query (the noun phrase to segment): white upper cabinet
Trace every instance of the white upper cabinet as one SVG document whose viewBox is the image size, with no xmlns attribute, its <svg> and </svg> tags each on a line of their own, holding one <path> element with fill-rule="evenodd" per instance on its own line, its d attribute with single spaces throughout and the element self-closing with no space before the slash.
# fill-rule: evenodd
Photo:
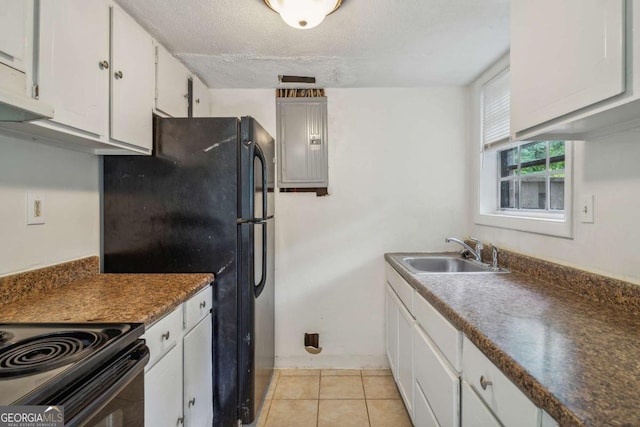
<svg viewBox="0 0 640 427">
<path fill-rule="evenodd" d="M 209 90 L 203 82 L 195 75 L 193 78 L 193 93 L 192 100 L 193 106 L 192 113 L 193 117 L 208 117 L 211 115 L 210 111 Z"/>
<path fill-rule="evenodd" d="M 624 0 L 520 0 L 511 2 L 511 39 L 510 62 L 511 86 L 511 123 L 512 139 L 518 140 L 538 138 L 582 139 L 637 126 L 640 95 L 640 58 L 640 35 L 637 27 L 640 23 L 640 11 Z"/>
<path fill-rule="evenodd" d="M 0 0 L 0 62 L 25 73 L 26 69 L 26 61 L 28 54 L 29 41 L 28 34 L 32 31 L 33 11 L 33 1 L 19 0 Z"/>
<path fill-rule="evenodd" d="M 39 76 L 38 80 L 40 100 L 53 105 L 55 111 L 54 122 L 99 136 L 108 135 L 108 98 L 109 72 L 108 66 L 109 56 L 109 11 L 107 3 L 103 0 L 57 0 L 40 2 L 40 41 Z"/>
<path fill-rule="evenodd" d="M 152 147 L 152 119 L 154 84 L 152 77 L 154 73 L 154 63 L 152 39 L 136 22 L 117 7 L 112 7 L 111 12 L 111 92 L 110 135 L 111 139 L 145 148 L 150 151 Z"/>
<path fill-rule="evenodd" d="M 156 109 L 160 112 L 172 117 L 188 117 L 188 86 L 189 72 L 183 64 L 174 57 L 162 46 L 156 44 Z"/>
</svg>

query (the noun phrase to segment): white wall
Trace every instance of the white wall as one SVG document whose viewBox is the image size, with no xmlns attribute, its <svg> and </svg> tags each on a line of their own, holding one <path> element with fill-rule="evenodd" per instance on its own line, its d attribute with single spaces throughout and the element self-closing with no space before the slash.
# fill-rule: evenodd
<svg viewBox="0 0 640 427">
<path fill-rule="evenodd" d="M 99 210 L 98 157 L 11 138 L 0 134 L 0 275 L 38 268 L 88 256 L 99 255 Z M 26 226 L 27 213 L 26 191 L 35 191 L 44 195 L 46 224 Z"/>
<path fill-rule="evenodd" d="M 601 139 L 574 143 L 574 231 L 572 239 L 561 238 L 477 225 L 469 218 L 470 234 L 503 248 L 640 284 L 640 270 L 638 266 L 640 251 L 638 244 L 640 239 L 640 169 L 638 162 L 640 158 L 640 131 L 615 134 Z M 595 195 L 593 224 L 580 223 L 577 217 L 582 195 Z M 476 173 L 479 160 L 476 140 L 469 138 L 471 180 L 470 189 L 477 189 Z M 470 193 L 470 207 L 474 205 L 474 192 Z"/>
<path fill-rule="evenodd" d="M 283 367 L 342 367 L 385 366 L 384 339 L 384 252 L 453 249 L 443 242 L 446 236 L 461 236 L 466 232 L 465 113 L 465 91 L 461 88 L 424 88 L 416 89 L 327 89 L 329 120 L 329 196 L 317 198 L 314 194 L 296 193 L 277 193 L 276 337 L 277 365 Z M 212 116 L 253 115 L 275 137 L 275 90 L 212 90 Z M 313 357 L 303 350 L 304 331 L 320 333 L 321 354 Z"/>
</svg>

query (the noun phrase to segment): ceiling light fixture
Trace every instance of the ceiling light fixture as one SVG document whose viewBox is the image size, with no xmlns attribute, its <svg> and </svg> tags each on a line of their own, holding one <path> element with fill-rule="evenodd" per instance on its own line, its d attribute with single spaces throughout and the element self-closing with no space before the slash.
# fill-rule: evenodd
<svg viewBox="0 0 640 427">
<path fill-rule="evenodd" d="M 326 16 L 334 12 L 340 7 L 344 0 L 264 0 L 264 2 L 269 8 L 278 13 L 285 22 L 292 27 L 299 29 L 310 29 L 315 27 L 321 23 Z"/>
</svg>

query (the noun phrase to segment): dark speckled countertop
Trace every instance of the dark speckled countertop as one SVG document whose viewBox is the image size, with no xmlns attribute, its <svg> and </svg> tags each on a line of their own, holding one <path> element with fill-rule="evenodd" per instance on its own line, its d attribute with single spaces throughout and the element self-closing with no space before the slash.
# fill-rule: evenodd
<svg viewBox="0 0 640 427">
<path fill-rule="evenodd" d="M 640 426 L 640 317 L 635 313 L 622 310 L 614 305 L 589 299 L 561 287 L 514 272 L 507 274 L 428 274 L 414 275 L 403 267 L 394 257 L 422 254 L 406 253 L 402 254 L 385 254 L 385 259 L 425 298 L 459 329 L 537 405 L 545 410 L 563 426 Z"/>
<path fill-rule="evenodd" d="M 148 326 L 172 310 L 197 292 L 210 284 L 214 278 L 214 274 L 96 274 L 53 288 L 24 294 L 19 299 L 0 305 L 0 322 L 132 322 L 143 323 Z"/>
</svg>

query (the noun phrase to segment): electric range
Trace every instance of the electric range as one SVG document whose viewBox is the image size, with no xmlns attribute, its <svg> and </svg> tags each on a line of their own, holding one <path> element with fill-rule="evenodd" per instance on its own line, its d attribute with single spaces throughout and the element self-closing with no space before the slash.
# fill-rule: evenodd
<svg viewBox="0 0 640 427">
<path fill-rule="evenodd" d="M 132 323 L 0 323 L 0 406 L 33 405 L 47 405 L 64 406 L 65 426 L 86 425 L 117 425 L 127 426 L 144 425 L 144 392 L 143 369 L 149 357 L 149 351 L 140 337 L 144 332 L 144 325 Z"/>
</svg>

